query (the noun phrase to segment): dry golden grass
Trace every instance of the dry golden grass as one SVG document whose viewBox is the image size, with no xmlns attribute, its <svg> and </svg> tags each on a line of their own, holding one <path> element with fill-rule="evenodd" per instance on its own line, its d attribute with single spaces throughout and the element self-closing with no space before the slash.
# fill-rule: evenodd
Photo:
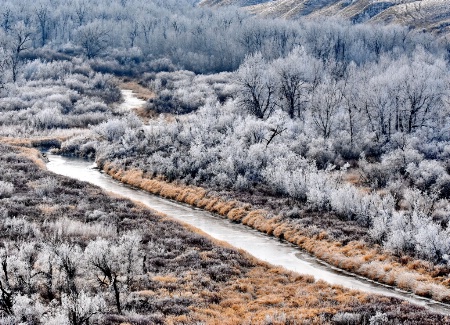
<svg viewBox="0 0 450 325">
<path fill-rule="evenodd" d="M 67 140 L 75 135 L 85 132 L 87 130 L 81 129 L 74 129 L 70 131 L 72 132 L 67 132 L 67 134 L 63 134 L 51 136 L 39 136 L 31 138 L 20 138 L 4 137 L 0 137 L 0 142 L 9 145 L 19 147 L 38 147 L 44 144 L 51 142 L 58 141 L 62 142 Z"/>
<path fill-rule="evenodd" d="M 21 153 L 21 155 L 29 159 L 42 169 L 46 169 L 45 163 L 43 159 L 42 155 L 39 150 L 32 148 L 35 140 L 28 139 L 12 138 L 8 138 L 4 137 L 0 139 L 0 143 L 2 143 L 13 146 L 17 150 Z"/>
<path fill-rule="evenodd" d="M 348 183 L 355 185 L 357 185 L 361 184 L 361 177 L 360 173 L 356 170 L 354 169 L 350 169 L 352 170 L 348 170 L 348 172 L 343 175 L 343 180 Z"/>
<path fill-rule="evenodd" d="M 228 212 L 227 216 L 230 220 L 235 221 L 242 221 L 244 217 L 248 214 L 248 211 L 244 208 L 233 208 Z"/>
<path fill-rule="evenodd" d="M 43 204 L 38 207 L 43 215 L 50 215 L 56 212 L 58 207 L 52 206 L 45 204 Z"/>
<path fill-rule="evenodd" d="M 14 146 L 18 146 L 31 147 L 31 140 L 29 139 L 18 138 L 0 137 L 0 142 L 6 144 Z"/>
<path fill-rule="evenodd" d="M 292 322 L 303 323 L 307 321 L 313 324 L 321 324 L 320 315 L 324 313 L 336 313 L 355 303 L 363 303 L 367 301 L 367 296 L 361 292 L 344 289 L 339 286 L 332 286 L 322 281 L 315 281 L 311 276 L 303 276 L 278 268 L 263 266 L 258 266 L 250 270 L 245 276 L 224 287 L 219 293 L 222 298 L 220 303 L 211 305 L 204 308 L 193 308 L 194 313 L 199 315 L 200 320 L 208 324 L 263 324 L 270 315 L 274 321 L 279 318 L 279 324 L 285 324 L 284 320 L 288 319 Z"/>
<path fill-rule="evenodd" d="M 42 156 L 41 152 L 34 147 L 39 147 L 47 143 L 56 142 L 62 142 L 66 140 L 75 134 L 76 134 L 76 130 L 74 134 L 69 135 L 65 135 L 50 137 L 21 138 L 0 137 L 0 143 L 6 144 L 14 147 L 15 149 L 20 151 L 22 155 L 28 158 L 41 168 L 46 169 L 45 163 Z"/>
<path fill-rule="evenodd" d="M 23 147 L 19 147 L 19 151 L 23 154 L 22 155 L 28 158 L 33 161 L 36 165 L 43 169 L 46 169 L 46 166 L 42 156 L 39 150 L 31 148 Z"/>
<path fill-rule="evenodd" d="M 173 276 L 168 275 L 166 276 L 155 276 L 151 279 L 154 281 L 166 283 L 177 283 L 178 281 L 178 279 L 177 278 Z"/>
<path fill-rule="evenodd" d="M 159 179 L 148 179 L 144 177 L 142 172 L 135 170 L 125 171 L 116 169 L 110 164 L 105 164 L 104 169 L 111 176 L 127 184 L 139 187 L 152 193 L 195 206 L 226 217 L 231 220 L 242 223 L 263 232 L 286 240 L 291 243 L 295 244 L 315 256 L 333 265 L 389 285 L 397 285 L 402 288 L 441 301 L 450 301 L 450 282 L 447 277 L 433 276 L 432 267 L 429 263 L 412 259 L 405 264 L 399 263 L 397 258 L 381 251 L 380 247 L 368 247 L 365 243 L 353 241 L 345 245 L 329 239 L 327 234 L 323 232 L 317 235 L 311 236 L 305 231 L 278 217 L 267 218 L 269 212 L 262 210 L 252 210 L 250 206 L 234 201 L 227 202 L 220 198 L 211 196 L 202 188 L 169 183 Z M 408 282 L 400 275 L 408 273 Z"/>
</svg>

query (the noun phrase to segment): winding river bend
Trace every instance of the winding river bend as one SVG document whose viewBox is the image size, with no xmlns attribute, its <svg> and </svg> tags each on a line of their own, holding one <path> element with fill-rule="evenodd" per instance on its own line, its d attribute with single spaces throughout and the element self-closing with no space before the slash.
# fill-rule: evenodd
<svg viewBox="0 0 450 325">
<path fill-rule="evenodd" d="M 94 163 L 82 159 L 62 157 L 55 155 L 48 155 L 49 161 L 46 167 L 52 172 L 90 183 L 98 186 L 105 190 L 142 203 L 152 209 L 200 229 L 211 236 L 246 251 L 259 259 L 299 273 L 312 275 L 316 278 L 335 284 L 341 285 L 348 288 L 361 290 L 366 292 L 385 295 L 407 300 L 415 304 L 424 306 L 435 312 L 450 314 L 450 306 L 401 291 L 391 287 L 378 284 L 371 281 L 337 269 L 321 262 L 292 245 L 261 233 L 246 226 L 234 223 L 199 209 L 158 197 L 138 189 L 132 188 L 114 180 L 97 169 Z"/>
</svg>

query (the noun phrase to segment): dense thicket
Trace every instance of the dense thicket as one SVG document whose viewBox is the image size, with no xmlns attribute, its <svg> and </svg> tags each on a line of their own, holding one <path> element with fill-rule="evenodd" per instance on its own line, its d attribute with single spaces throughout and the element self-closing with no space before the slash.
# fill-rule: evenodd
<svg viewBox="0 0 450 325">
<path fill-rule="evenodd" d="M 448 263 L 450 250 L 448 199 L 450 195 L 449 154 L 449 93 L 447 47 L 429 35 L 394 26 L 353 26 L 342 21 L 312 22 L 293 22 L 257 19 L 235 9 L 215 11 L 196 7 L 193 1 L 149 1 L 129 0 L 96 2 L 44 0 L 32 1 L 5 1 L 0 17 L 1 25 L 2 112 L 1 121 L 6 135 L 34 132 L 41 134 L 48 129 L 92 126 L 90 135 L 83 134 L 66 142 L 63 150 L 85 154 L 96 152 L 99 159 L 115 160 L 127 167 L 137 167 L 151 174 L 210 187 L 246 191 L 258 188 L 268 194 L 289 197 L 307 210 L 330 211 L 344 220 L 356 220 L 368 230 L 372 240 L 399 254 L 408 253 L 440 263 Z M 118 100 L 117 91 L 105 73 L 140 76 L 143 83 L 156 91 L 156 97 L 148 103 L 148 109 L 180 116 L 152 120 L 144 126 L 133 116 L 111 118 L 104 104 Z M 217 73 L 209 75 L 194 75 L 199 72 Z"/>
<path fill-rule="evenodd" d="M 222 247 L 174 222 L 135 205 L 131 201 L 110 197 L 94 186 L 53 174 L 41 169 L 16 148 L 0 145 L 0 303 L 0 324 L 40 324 L 71 325 L 104 324 L 183 324 L 240 323 L 244 319 L 250 323 L 265 324 L 288 324 L 310 320 L 343 324 L 349 321 L 374 322 L 380 319 L 393 323 L 408 322 L 412 324 L 445 322 L 447 318 L 391 298 L 367 296 L 335 286 L 329 286 L 308 276 L 300 276 L 259 264 L 233 249 Z"/>
<path fill-rule="evenodd" d="M 141 73 L 145 71 L 172 70 L 178 67 L 197 72 L 214 72 L 235 70 L 247 54 L 259 51 L 269 60 L 286 55 L 296 46 L 301 45 L 311 54 L 324 61 L 332 59 L 348 63 L 353 61 L 358 64 L 379 59 L 381 54 L 410 53 L 419 44 L 428 49 L 438 51 L 430 35 L 412 33 L 405 28 L 395 27 L 354 26 L 342 21 L 330 21 L 326 23 L 294 22 L 256 19 L 237 9 L 213 10 L 194 6 L 192 1 L 155 1 L 132 0 L 97 1 L 73 0 L 69 1 L 53 0 L 5 0 L 0 11 L 1 66 L 8 71 L 9 78 L 17 79 L 22 60 L 40 57 L 50 60 L 67 58 L 74 55 L 83 55 L 91 60 L 97 70 L 122 74 Z"/>
<path fill-rule="evenodd" d="M 56 129 L 62 137 L 77 133 L 74 129 L 84 129 L 90 126 L 96 125 L 111 119 L 119 113 L 112 110 L 108 105 L 119 100 L 121 95 L 111 76 L 95 72 L 87 65 L 83 65 L 79 60 L 46 62 L 35 60 L 25 65 L 21 72 L 21 80 L 14 83 L 6 83 L 3 95 L 0 99 L 0 136 L 21 137 L 55 134 Z"/>
<path fill-rule="evenodd" d="M 194 113 L 168 120 L 163 117 L 139 128 L 122 125 L 122 136 L 119 141 L 105 142 L 98 147 L 98 157 L 107 160 L 120 159 L 127 168 L 135 167 L 155 175 L 163 175 L 169 180 L 181 179 L 190 184 L 240 191 L 261 190 L 271 195 L 282 195 L 294 199 L 298 205 L 314 211 L 331 211 L 346 220 L 356 220 L 367 229 L 372 239 L 399 255 L 407 253 L 439 263 L 448 263 L 450 244 L 448 233 L 448 203 L 450 183 L 447 161 L 449 105 L 448 63 L 440 56 L 419 46 L 412 52 L 399 52 L 396 56 L 382 55 L 376 61 L 359 64 L 332 60 L 324 61 L 299 46 L 285 57 L 270 61 L 258 52 L 247 57 L 235 73 L 225 73 L 208 76 L 197 76 L 185 71 L 147 75 L 145 81 L 158 95 L 148 103 L 148 109 L 175 114 Z M 95 129 L 101 135 L 110 124 L 106 123 Z"/>
</svg>

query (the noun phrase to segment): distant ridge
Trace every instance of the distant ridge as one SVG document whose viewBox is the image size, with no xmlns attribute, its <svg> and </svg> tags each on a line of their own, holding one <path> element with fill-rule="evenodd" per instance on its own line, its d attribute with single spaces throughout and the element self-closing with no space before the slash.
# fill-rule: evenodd
<svg viewBox="0 0 450 325">
<path fill-rule="evenodd" d="M 450 34 L 450 0 L 393 0 L 389 1 L 377 0 L 274 0 L 270 1 L 264 0 L 201 0 L 200 5 L 214 7 L 232 5 L 244 7 L 251 13 L 267 17 L 278 18 L 295 19 L 303 16 L 314 18 L 323 16 L 330 17 L 341 17 L 349 20 L 355 23 L 360 23 L 375 22 L 387 24 L 392 23 L 399 24 L 440 34 Z"/>
</svg>

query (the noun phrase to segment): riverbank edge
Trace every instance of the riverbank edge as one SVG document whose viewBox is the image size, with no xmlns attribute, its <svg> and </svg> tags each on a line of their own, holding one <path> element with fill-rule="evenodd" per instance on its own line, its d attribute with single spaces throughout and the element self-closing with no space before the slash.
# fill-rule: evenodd
<svg viewBox="0 0 450 325">
<path fill-rule="evenodd" d="M 439 274 L 438 268 L 425 261 L 417 260 L 396 258 L 378 247 L 371 248 L 362 242 L 353 241 L 345 245 L 339 242 L 330 240 L 325 232 L 312 236 L 308 235 L 306 230 L 292 224 L 278 216 L 270 217 L 268 211 L 260 209 L 253 209 L 251 205 L 234 200 L 230 201 L 216 196 L 209 195 L 207 189 L 167 182 L 158 178 L 149 178 L 140 170 L 124 170 L 110 162 L 98 162 L 100 169 L 113 178 L 121 182 L 141 189 L 153 194 L 211 212 L 235 222 L 241 223 L 261 232 L 289 242 L 332 266 L 379 283 L 398 288 L 437 301 L 445 303 L 450 303 L 450 279 Z"/>
<path fill-rule="evenodd" d="M 240 202 L 236 200 L 226 200 L 217 196 L 210 195 L 207 189 L 167 182 L 160 178 L 149 178 L 140 170 L 124 170 L 110 162 L 98 162 L 100 169 L 113 178 L 121 182 L 141 189 L 159 196 L 196 207 L 250 227 L 263 233 L 286 241 L 297 246 L 322 261 L 334 267 L 364 278 L 444 303 L 450 303 L 450 278 L 442 276 L 432 276 L 438 272 L 427 262 L 419 260 L 397 258 L 385 252 L 381 252 L 380 247 L 369 248 L 364 242 L 352 241 L 345 245 L 339 242 L 330 240 L 326 232 L 322 232 L 317 235 L 311 236 L 303 229 L 278 216 L 272 217 L 267 210 L 255 209 L 249 204 Z M 64 140 L 47 137 L 38 139 L 0 139 L 1 142 L 17 147 L 29 158 L 42 168 L 46 167 L 40 151 L 35 148 L 53 141 Z"/>
<path fill-rule="evenodd" d="M 301 274 L 258 259 L 243 249 L 239 249 L 226 242 L 219 240 L 191 225 L 155 210 L 138 201 L 130 200 L 140 209 L 150 210 L 156 215 L 160 217 L 161 221 L 168 220 L 179 224 L 188 231 L 207 238 L 212 244 L 234 250 L 245 257 L 253 266 L 247 277 L 226 288 L 226 292 L 230 294 L 223 302 L 206 307 L 196 307 L 190 308 L 200 320 L 212 324 L 227 324 L 232 325 L 241 324 L 242 315 L 247 316 L 246 320 L 250 322 L 256 321 L 256 324 L 263 324 L 267 319 L 272 318 L 276 319 L 278 315 L 290 317 L 289 313 L 284 314 L 284 307 L 277 313 L 277 307 L 281 302 L 274 292 L 266 291 L 266 297 L 261 298 L 252 303 L 252 311 L 248 312 L 241 308 L 240 304 L 235 301 L 233 295 L 237 289 L 238 294 L 247 296 L 252 286 L 266 281 L 277 286 L 271 289 L 281 291 L 287 290 L 292 293 L 291 286 L 295 286 L 302 282 L 309 284 L 315 284 L 317 290 L 310 293 L 320 293 L 322 289 L 327 287 L 334 291 L 340 305 L 321 309 L 315 308 L 304 316 L 314 324 L 321 324 L 324 316 L 329 318 L 340 313 L 344 314 L 353 310 L 346 307 L 354 305 L 356 300 L 360 304 L 383 303 L 390 304 L 389 300 L 385 300 L 382 296 L 344 287 L 340 285 L 329 284 L 321 280 L 316 280 L 313 276 Z M 44 140 L 19 139 L 15 141 L 4 141 L 0 137 L 0 143 L 5 144 L 19 151 L 22 156 L 28 159 L 41 169 L 46 170 L 47 155 L 34 146 Z M 167 318 L 167 324 L 187 323 L 190 319 L 185 315 L 171 316 Z M 266 306 L 263 312 L 254 313 L 255 304 L 260 304 Z M 160 277 L 156 276 L 155 281 L 171 281 L 170 277 Z M 104 192 L 108 195 L 119 198 L 122 196 L 109 192 Z M 145 295 L 145 291 L 139 294 Z M 311 299 L 313 303 L 316 298 Z M 235 315 L 236 311 L 240 315 Z"/>
</svg>

